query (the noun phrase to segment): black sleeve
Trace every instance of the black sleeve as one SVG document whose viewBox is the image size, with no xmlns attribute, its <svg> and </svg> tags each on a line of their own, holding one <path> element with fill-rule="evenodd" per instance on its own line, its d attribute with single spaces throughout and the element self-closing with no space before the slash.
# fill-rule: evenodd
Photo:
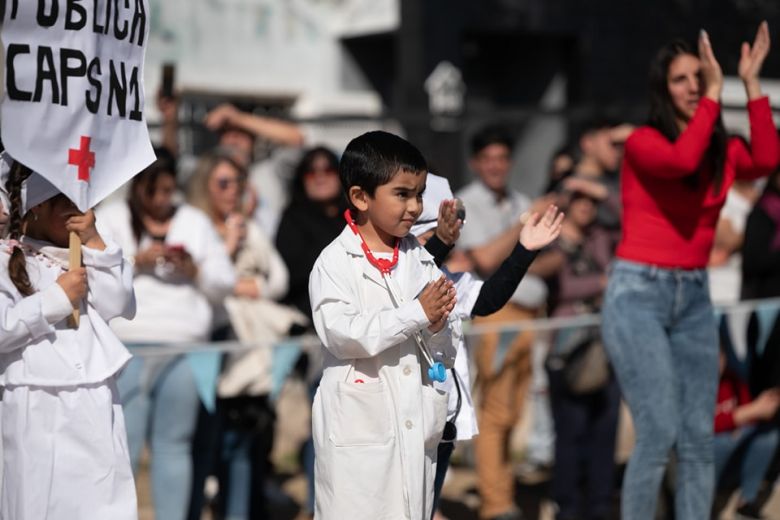
<svg viewBox="0 0 780 520">
<path fill-rule="evenodd" d="M 533 261 L 537 255 L 538 251 L 528 251 L 519 243 L 509 256 L 504 261 L 497 271 L 484 283 L 472 310 L 472 316 L 487 316 L 501 309 L 509 300 Z"/>
<path fill-rule="evenodd" d="M 760 208 L 752 211 L 747 220 L 744 235 L 744 240 L 742 248 L 742 266 L 743 276 L 755 279 L 765 278 L 776 272 L 780 261 L 780 250 L 773 250 L 771 246 L 776 232 L 776 226 L 769 216 Z"/>
<path fill-rule="evenodd" d="M 425 248 L 434 258 L 435 263 L 437 267 L 441 267 L 447 256 L 454 246 L 455 245 L 447 245 L 441 241 L 437 235 L 435 234 L 427 241 Z"/>
</svg>

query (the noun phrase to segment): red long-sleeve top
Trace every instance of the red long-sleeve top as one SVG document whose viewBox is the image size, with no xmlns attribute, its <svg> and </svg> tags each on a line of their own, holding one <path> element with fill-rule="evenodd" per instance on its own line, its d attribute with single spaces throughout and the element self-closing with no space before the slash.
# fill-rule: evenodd
<svg viewBox="0 0 780 520">
<path fill-rule="evenodd" d="M 720 104 L 703 97 L 693 117 L 675 142 L 671 142 L 657 130 L 647 125 L 634 131 L 626 142 L 621 174 L 621 187 L 623 207 L 623 235 L 616 253 L 619 258 L 669 268 L 695 269 L 706 267 L 713 242 L 718 217 L 729 189 L 735 179 L 753 179 L 770 174 L 780 162 L 780 146 L 768 99 L 764 97 L 748 102 L 751 139 L 749 148 L 740 138 L 730 138 L 728 142 L 722 186 L 719 193 L 714 193 L 710 168 L 705 160 L 712 133 L 720 112 Z M 703 169 L 705 174 L 696 187 L 692 187 L 685 178 Z"/>
<path fill-rule="evenodd" d="M 737 427 L 734 420 L 734 412 L 740 406 L 750 403 L 752 400 L 747 386 L 737 375 L 727 370 L 720 379 L 719 384 L 714 429 L 715 433 L 720 433 L 735 430 Z"/>
</svg>

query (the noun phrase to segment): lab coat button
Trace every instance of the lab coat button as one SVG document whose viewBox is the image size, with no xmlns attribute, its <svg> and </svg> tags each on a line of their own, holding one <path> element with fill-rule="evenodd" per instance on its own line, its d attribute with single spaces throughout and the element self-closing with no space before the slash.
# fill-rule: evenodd
<svg viewBox="0 0 780 520">
<path fill-rule="evenodd" d="M 75 366 L 76 369 L 81 370 L 83 367 L 84 366 L 80 363 L 76 363 Z"/>
<path fill-rule="evenodd" d="M 405 366 L 403 370 L 404 375 L 408 376 L 409 375 L 411 374 L 411 369 L 409 366 Z"/>
<path fill-rule="evenodd" d="M 413 425 L 412 421 L 411 420 L 407 420 L 405 423 L 406 428 L 410 430 L 412 429 Z"/>
</svg>

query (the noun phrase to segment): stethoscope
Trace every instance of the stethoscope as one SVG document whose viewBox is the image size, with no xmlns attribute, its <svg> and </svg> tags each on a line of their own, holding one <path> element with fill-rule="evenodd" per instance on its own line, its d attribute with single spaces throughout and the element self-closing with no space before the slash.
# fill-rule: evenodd
<svg viewBox="0 0 780 520">
<path fill-rule="evenodd" d="M 389 275 L 396 266 L 398 262 L 400 239 L 396 239 L 391 260 L 378 259 L 373 255 L 352 218 L 350 210 L 348 208 L 344 214 L 345 219 L 349 227 L 360 240 L 362 249 L 368 262 L 380 271 L 383 280 L 387 289 L 390 293 L 396 308 L 402 300 L 394 288 Z M 419 331 L 412 334 L 419 349 L 429 366 L 427 373 L 429 378 L 433 381 L 440 382 L 444 382 L 447 377 L 447 372 L 443 363 L 434 360 Z"/>
</svg>

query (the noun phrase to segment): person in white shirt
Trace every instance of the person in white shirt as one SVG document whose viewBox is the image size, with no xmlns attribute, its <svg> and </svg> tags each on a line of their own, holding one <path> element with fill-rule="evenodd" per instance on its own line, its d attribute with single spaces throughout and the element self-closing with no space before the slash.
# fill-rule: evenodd
<svg viewBox="0 0 780 520">
<path fill-rule="evenodd" d="M 3 158 L 3 181 L 10 210 L 9 239 L 0 240 L 0 386 L 2 390 L 1 425 L 4 450 L 2 463 L 5 476 L 0 494 L 0 519 L 92 520 L 96 519 L 137 520 L 137 501 L 127 445 L 123 414 L 114 378 L 130 359 L 130 354 L 106 323 L 119 315 L 131 319 L 135 311 L 131 266 L 124 260 L 120 248 L 96 232 L 94 211 L 80 213 L 74 204 L 41 177 L 7 156 Z M 69 232 L 75 232 L 82 241 L 83 266 L 69 270 Z M 67 322 L 75 307 L 81 311 L 78 325 Z"/>
<path fill-rule="evenodd" d="M 755 203 L 761 195 L 761 189 L 756 181 L 736 180 L 728 192 L 725 203 L 721 211 L 715 233 L 715 239 L 708 266 L 709 286 L 710 296 L 714 304 L 719 305 L 735 304 L 739 301 L 742 282 L 742 257 L 741 250 L 744 242 L 747 219 Z"/>
<path fill-rule="evenodd" d="M 139 354 L 122 373 L 118 383 L 127 422 L 128 436 L 133 467 L 137 471 L 143 446 L 148 437 L 150 447 L 152 492 L 156 519 L 184 520 L 190 503 L 193 470 L 192 448 L 200 404 L 193 369 L 186 356 L 179 354 L 145 356 L 144 349 L 169 345 L 209 342 L 212 325 L 212 306 L 220 304 L 236 284 L 233 268 L 224 247 L 206 215 L 190 205 L 174 205 L 175 181 L 173 163 L 162 154 L 154 163 L 135 177 L 131 183 L 128 200 L 101 206 L 97 212 L 99 229 L 118 243 L 135 267 L 134 283 L 138 310 L 133 321 L 118 319 L 111 322 L 111 327 L 128 346 Z"/>
<path fill-rule="evenodd" d="M 221 514 L 228 518 L 239 517 L 248 509 L 252 517 L 269 516 L 262 497 L 275 424 L 273 406 L 270 398 L 272 349 L 270 344 L 288 336 L 293 325 L 307 325 L 308 319 L 296 310 L 276 303 L 287 292 L 289 273 L 279 253 L 260 226 L 247 215 L 243 197 L 247 182 L 247 171 L 228 154 L 215 151 L 202 156 L 188 186 L 188 202 L 208 215 L 233 263 L 237 279 L 231 296 L 214 308 L 213 340 L 238 339 L 243 345 L 256 345 L 250 351 L 226 353 L 217 389 L 219 428 L 216 420 L 200 420 L 200 435 L 214 440 L 201 449 L 196 457 L 203 457 L 206 467 L 213 460 L 218 460 L 219 492 L 218 507 Z M 203 483 L 196 480 L 207 477 L 196 470 L 195 489 L 203 489 Z M 212 453 L 218 446 L 218 457 Z"/>
<path fill-rule="evenodd" d="M 459 320 L 449 321 L 455 302 L 454 288 L 435 266 L 432 258 L 408 233 L 422 210 L 421 202 L 427 174 L 427 164 L 418 150 L 404 139 L 385 132 L 369 132 L 350 141 L 340 162 L 340 174 L 350 208 L 345 215 L 348 226 L 319 256 L 311 273 L 309 287 L 315 328 L 323 345 L 323 376 L 313 402 L 312 424 L 315 453 L 315 517 L 322 520 L 355 518 L 431 520 L 437 448 L 447 416 L 447 394 L 434 388 L 432 379 L 442 375 L 435 370 L 454 363 L 457 342 L 451 336 L 459 330 Z"/>
</svg>

